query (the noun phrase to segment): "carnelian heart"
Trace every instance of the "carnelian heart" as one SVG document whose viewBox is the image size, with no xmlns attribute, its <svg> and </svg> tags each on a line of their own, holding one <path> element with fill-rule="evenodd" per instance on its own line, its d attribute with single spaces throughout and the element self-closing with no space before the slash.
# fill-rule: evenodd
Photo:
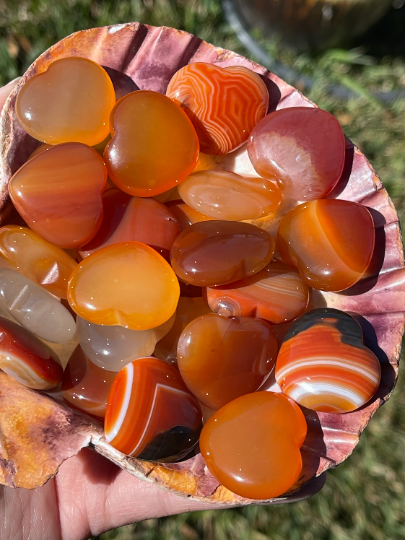
<svg viewBox="0 0 405 540">
<path fill-rule="evenodd" d="M 179 459 L 191 451 L 197 443 L 202 425 L 202 417 L 201 410 L 195 398 L 189 393 L 177 371 L 165 362 L 156 358 L 140 358 L 126 365 L 118 374 L 110 390 L 105 419 L 105 432 L 107 441 L 115 448 L 126 454 L 147 460 L 168 461 Z"/>
<path fill-rule="evenodd" d="M 285 214 L 280 223 L 277 234 L 277 248 L 282 258 L 287 264 L 297 267 L 304 282 L 313 288 L 328 291 L 339 291 L 349 288 L 363 277 L 372 259 L 375 240 L 375 232 L 372 216 L 366 207 L 356 203 L 348 201 L 331 199 L 323 199 L 302 204 Z"/>
<path fill-rule="evenodd" d="M 337 119 L 331 114 L 317 108 L 301 107 L 290 107 L 271 113 L 259 122 L 250 135 L 248 146 L 249 157 L 255 169 L 261 176 L 277 181 L 285 196 L 297 200 L 312 200 L 324 197 L 331 192 L 338 181 L 343 169 L 345 157 L 345 141 L 343 132 Z"/>
<path fill-rule="evenodd" d="M 102 247 L 124 241 L 138 241 L 147 244 L 155 249 L 164 256 L 167 257 L 174 241 L 180 232 L 180 226 L 172 212 L 163 204 L 153 199 L 133 197 L 116 189 L 109 189 L 103 195 L 104 218 L 100 229 L 92 240 L 80 250 L 80 255 L 84 258 Z"/>
<path fill-rule="evenodd" d="M 18 119 L 25 129 L 32 137 L 49 144 L 57 144 L 67 142 L 81 142 L 90 146 L 95 145 L 103 141 L 109 133 L 109 117 L 115 103 L 115 94 L 113 85 L 105 70 L 99 65 L 88 59 L 77 57 L 58 59 L 50 65 L 46 72 L 37 75 L 26 81 L 16 100 L 16 111 Z"/>
<path fill-rule="evenodd" d="M 305 418 L 299 407 L 290 399 L 283 395 L 270 392 L 255 392 L 238 398 L 226 405 L 214 414 L 205 424 L 200 437 L 200 449 L 209 470 L 226 488 L 243 497 L 264 500 L 279 496 L 291 488 L 298 479 L 302 469 L 302 462 L 300 450 L 306 436 L 307 428 Z"/>
<path fill-rule="evenodd" d="M 330 308 L 320 308 L 312 311 L 299 318 L 291 327 L 284 340 L 277 360 L 276 371 L 276 379 L 283 392 L 301 405 L 317 411 L 336 413 L 350 412 L 366 404 L 377 390 L 380 380 L 380 365 L 378 359 L 363 343 L 363 334 L 360 326 L 349 314 Z"/>
<path fill-rule="evenodd" d="M 140 242 L 122 242 L 102 248 L 90 255 L 79 264 L 72 273 L 68 286 L 68 300 L 73 310 L 81 317 L 92 323 L 108 325 L 119 325 L 136 330 L 145 330 L 159 326 L 168 320 L 175 313 L 180 293 L 178 281 L 170 265 L 154 249 Z"/>
<path fill-rule="evenodd" d="M 53 147 L 31 159 L 16 172 L 9 182 L 9 192 L 14 205 L 27 224 L 35 231 L 51 243 L 63 248 L 73 248 L 81 246 L 87 242 L 94 236 L 101 224 L 103 212 L 102 200 L 101 196 L 107 179 L 107 171 L 103 160 L 95 150 L 81 143 L 65 143 Z"/>
<path fill-rule="evenodd" d="M 250 133 L 254 127 L 267 113 L 269 102 L 269 97 L 266 85 L 257 74 L 247 68 L 240 66 L 234 66 L 223 68 L 216 65 L 203 63 L 194 63 L 183 67 L 173 76 L 168 86 L 166 94 L 180 104 L 193 123 L 198 135 L 202 152 L 209 154 L 226 154 L 237 148 L 247 140 Z"/>
<path fill-rule="evenodd" d="M 104 155 L 109 174 L 113 182 L 124 192 L 141 197 L 151 197 L 171 189 L 188 176 L 194 168 L 198 158 L 199 148 L 198 138 L 191 122 L 182 109 L 165 96 L 153 91 L 137 91 L 127 95 L 118 102 L 111 113 L 111 130 L 112 138 L 105 148 Z"/>
<path fill-rule="evenodd" d="M 178 341 L 177 357 L 178 367 L 184 381 L 192 393 L 208 408 L 216 410 L 237 397 L 256 391 L 266 379 L 274 366 L 278 350 L 277 339 L 269 324 L 262 320 L 246 317 L 227 318 L 214 314 L 200 316 L 186 326 Z"/>
</svg>

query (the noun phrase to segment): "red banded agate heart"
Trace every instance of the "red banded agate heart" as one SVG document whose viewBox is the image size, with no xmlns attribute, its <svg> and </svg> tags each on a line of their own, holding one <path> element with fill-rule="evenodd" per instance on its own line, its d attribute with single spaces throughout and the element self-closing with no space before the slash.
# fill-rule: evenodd
<svg viewBox="0 0 405 540">
<path fill-rule="evenodd" d="M 266 85 L 256 73 L 242 66 L 235 66 L 223 68 L 211 64 L 195 63 L 183 67 L 174 75 L 169 84 L 166 95 L 180 104 L 192 122 L 199 138 L 201 151 L 208 154 L 226 154 L 237 148 L 247 140 L 251 131 L 255 126 L 267 113 L 269 101 L 269 97 Z"/>
<path fill-rule="evenodd" d="M 333 413 L 349 412 L 359 408 L 369 401 L 375 393 L 380 383 L 380 364 L 375 355 L 364 345 L 361 327 L 351 316 L 339 310 L 328 308 L 320 308 L 309 312 L 297 320 L 286 335 L 277 359 L 275 377 L 283 392 L 302 406 L 318 411 Z"/>
<path fill-rule="evenodd" d="M 163 462 L 176 460 L 188 454 L 197 443 L 202 426 L 202 417 L 201 410 L 195 398 L 189 393 L 177 371 L 165 362 L 156 358 L 148 357 L 135 360 L 124 367 L 118 374 L 110 390 L 105 418 L 105 433 L 107 441 L 115 448 L 126 454 L 143 459 Z"/>
</svg>

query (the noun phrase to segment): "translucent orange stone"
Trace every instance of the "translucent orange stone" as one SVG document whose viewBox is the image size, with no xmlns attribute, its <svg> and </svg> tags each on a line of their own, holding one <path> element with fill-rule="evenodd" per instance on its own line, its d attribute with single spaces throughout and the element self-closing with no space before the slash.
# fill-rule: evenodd
<svg viewBox="0 0 405 540">
<path fill-rule="evenodd" d="M 192 173 L 179 187 L 180 196 L 188 205 L 199 212 L 217 219 L 234 221 L 256 219 L 267 215 L 275 211 L 281 203 L 281 192 L 276 184 L 263 178 L 245 178 L 232 172 L 211 170 Z"/>
<path fill-rule="evenodd" d="M 179 223 L 181 230 L 183 230 L 190 225 L 203 221 L 210 221 L 215 219 L 200 212 L 189 206 L 179 199 L 175 201 L 171 201 L 165 204 L 170 210 L 176 218 Z"/>
<path fill-rule="evenodd" d="M 375 239 L 374 223 L 370 213 L 367 208 L 359 204 L 349 201 L 330 199 L 322 199 L 301 204 L 286 214 L 280 222 L 277 234 L 277 247 L 282 258 L 287 264 L 297 267 L 304 282 L 316 289 L 331 291 L 338 291 L 346 289 L 353 285 L 363 277 L 370 263 L 373 254 Z"/>
<path fill-rule="evenodd" d="M 48 242 L 35 232 L 27 228 L 14 225 L 8 225 L 0 228 L 0 257 L 11 267 L 38 284 L 51 293 L 61 298 L 67 298 L 67 287 L 68 281 L 73 270 L 78 263 L 64 251 Z"/>
<path fill-rule="evenodd" d="M 104 418 L 107 404 L 108 394 L 112 384 L 116 376 L 116 372 L 111 372 L 97 366 L 88 359 L 79 345 L 75 349 L 70 358 L 63 373 L 62 386 L 62 394 L 65 400 L 73 407 L 92 415 L 100 418 Z"/>
<path fill-rule="evenodd" d="M 141 197 L 151 197 L 169 190 L 186 178 L 193 170 L 198 159 L 199 147 L 198 139 L 192 124 L 186 114 L 171 100 L 165 96 L 151 91 L 138 91 L 129 94 L 118 101 L 111 115 L 111 141 L 107 144 L 104 155 L 109 174 L 113 182 L 124 192 Z"/>
<path fill-rule="evenodd" d="M 167 257 L 174 241 L 180 232 L 180 227 L 178 221 L 169 209 L 163 204 L 153 199 L 133 197 L 116 189 L 109 189 L 103 195 L 103 203 L 104 215 L 102 225 L 93 239 L 78 252 L 84 258 L 102 247 L 124 241 L 138 241 L 149 245 L 164 256 Z"/>
<path fill-rule="evenodd" d="M 156 358 L 145 357 L 130 362 L 118 374 L 109 392 L 105 421 L 105 437 L 112 446 L 125 454 L 148 460 L 167 461 L 174 461 L 188 454 L 197 443 L 202 425 L 202 415 L 198 402 L 187 389 L 178 372 L 168 364 Z"/>
<path fill-rule="evenodd" d="M 266 379 L 275 365 L 278 349 L 277 339 L 269 324 L 259 319 L 243 317 L 226 318 L 216 314 L 202 315 L 191 322 L 183 331 L 178 342 L 177 361 L 179 370 L 186 385 L 199 401 L 209 408 L 214 410 L 218 409 L 239 396 L 256 391 Z"/>
<path fill-rule="evenodd" d="M 52 145 L 47 144 L 43 144 L 37 148 L 30 156 L 29 159 L 30 159 L 44 152 L 50 148 L 52 148 Z"/>
<path fill-rule="evenodd" d="M 225 487 L 240 496 L 254 499 L 267 500 L 281 495 L 291 488 L 298 479 L 302 469 L 302 461 L 300 450 L 306 436 L 307 428 L 305 418 L 299 407 L 290 399 L 283 395 L 270 392 L 255 392 L 238 398 L 226 405 L 214 414 L 204 425 L 200 438 L 200 449 L 209 470 Z"/>
<path fill-rule="evenodd" d="M 145 330 L 159 326 L 168 320 L 176 310 L 180 292 L 178 281 L 169 264 L 154 249 L 140 242 L 122 242 L 100 249 L 82 261 L 73 272 L 68 285 L 68 300 L 74 312 L 91 323 L 109 325 L 119 325 L 136 330 Z"/>
<path fill-rule="evenodd" d="M 185 297 L 181 296 L 176 311 L 175 320 L 171 329 L 156 345 L 154 355 L 171 363 L 176 363 L 177 359 L 177 347 L 179 338 L 185 328 L 188 324 L 199 316 L 209 314 L 210 310 L 206 303 L 202 297 Z"/>
<path fill-rule="evenodd" d="M 277 181 L 283 193 L 287 197 L 298 200 L 313 200 L 322 198 L 332 191 L 340 177 L 344 166 L 345 156 L 345 140 L 343 132 L 337 119 L 329 113 L 318 108 L 302 107 L 289 107 L 271 113 L 258 123 L 250 135 L 248 146 L 249 157 L 255 169 L 261 176 Z"/>
<path fill-rule="evenodd" d="M 58 60 L 52 63 L 46 71 L 31 78 L 24 85 L 16 99 L 16 111 L 18 119 L 26 131 L 34 138 L 49 144 L 57 144 L 67 142 L 80 142 L 92 146 L 97 144 L 104 140 L 109 133 L 109 117 L 115 103 L 115 94 L 112 82 L 104 69 L 93 61 L 78 57 L 70 57 Z"/>
<path fill-rule="evenodd" d="M 275 244 L 273 239 L 267 231 L 248 223 L 221 221 L 214 220 L 196 223 L 187 228 L 178 236 L 173 244 L 171 252 L 171 264 L 178 277 L 187 283 L 199 286 L 212 286 L 230 283 L 254 274 L 263 269 L 270 261 L 274 253 Z"/>
<path fill-rule="evenodd" d="M 103 160 L 95 150 L 81 143 L 66 143 L 53 147 L 29 160 L 12 177 L 9 184 L 9 192 L 16 209 L 30 227 L 49 242 L 63 248 L 75 248 L 83 245 L 94 236 L 101 224 L 103 212 L 101 195 L 107 179 L 107 171 Z"/>
<path fill-rule="evenodd" d="M 250 133 L 254 127 L 267 113 L 269 102 L 269 97 L 266 85 L 258 75 L 246 67 L 236 66 L 222 68 L 216 65 L 203 63 L 194 63 L 183 67 L 173 76 L 168 86 L 166 94 L 180 104 L 193 123 L 200 141 L 201 151 L 210 154 L 226 154 L 237 148 L 247 140 Z"/>
<path fill-rule="evenodd" d="M 209 287 L 205 291 L 208 304 L 212 311 L 223 316 L 252 316 L 262 318 L 276 324 L 283 323 L 294 319 L 303 314 L 307 306 L 309 298 L 309 290 L 297 271 L 284 263 L 277 261 L 271 261 L 267 267 L 254 275 L 239 281 L 230 284 L 217 287 Z"/>
</svg>

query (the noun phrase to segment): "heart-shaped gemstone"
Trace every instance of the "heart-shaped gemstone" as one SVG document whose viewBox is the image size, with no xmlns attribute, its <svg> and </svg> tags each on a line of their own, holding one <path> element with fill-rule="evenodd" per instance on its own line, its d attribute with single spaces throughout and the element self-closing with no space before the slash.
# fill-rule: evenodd
<svg viewBox="0 0 405 540">
<path fill-rule="evenodd" d="M 105 70 L 99 65 L 88 59 L 77 57 L 68 57 L 53 62 L 46 71 L 27 80 L 18 95 L 16 102 L 16 111 L 18 119 L 26 131 L 34 138 L 46 143 L 53 145 L 66 142 L 80 142 L 93 146 L 103 141 L 109 135 L 109 117 L 116 101 L 114 89 L 112 82 Z"/>
<path fill-rule="evenodd" d="M 345 141 L 343 132 L 337 119 L 329 113 L 320 109 L 305 107 L 288 107 L 281 110 L 275 111 L 259 122 L 250 135 L 248 146 L 249 158 L 259 175 L 277 181 L 282 191 L 284 196 L 300 201 L 317 199 L 325 197 L 336 185 L 341 175 L 345 159 Z"/>
<path fill-rule="evenodd" d="M 186 178 L 193 170 L 197 162 L 199 151 L 199 142 L 193 125 L 182 109 L 165 96 L 153 91 L 138 91 L 129 94 L 120 100 L 111 113 L 112 138 L 105 148 L 104 155 L 110 178 L 124 192 L 141 197 L 151 197 L 169 190 Z"/>
<path fill-rule="evenodd" d="M 105 432 L 107 441 L 115 448 L 126 454 L 142 459 L 162 461 L 173 461 L 187 455 L 197 443 L 202 425 L 202 415 L 198 403 L 185 386 L 178 372 L 165 362 L 156 358 L 140 358 L 126 365 L 118 374 L 109 392 L 105 421 Z"/>
<path fill-rule="evenodd" d="M 205 405 L 211 409 L 216 410 L 237 397 L 256 391 L 267 378 L 274 366 L 278 350 L 278 345 L 276 337 L 268 323 L 259 319 L 244 317 L 226 318 L 216 314 L 202 315 L 191 322 L 184 330 L 179 340 L 177 357 L 178 367 L 185 383 L 192 393 Z"/>
<path fill-rule="evenodd" d="M 237 148 L 247 140 L 251 131 L 267 112 L 269 103 L 269 96 L 266 85 L 258 75 L 249 69 L 241 66 L 234 66 L 223 68 L 216 65 L 203 63 L 194 63 L 183 67 L 173 76 L 168 86 L 166 94 L 181 105 L 192 122 L 197 132 L 200 143 L 201 151 L 208 154 L 226 154 Z"/>
<path fill-rule="evenodd" d="M 68 287 L 68 300 L 73 310 L 81 317 L 92 323 L 103 325 L 119 325 L 135 330 L 148 330 L 164 323 L 175 313 L 180 293 L 178 281 L 170 265 L 152 248 L 140 242 L 123 242 L 107 246 L 91 254 L 76 267 L 71 276 Z"/>
<path fill-rule="evenodd" d="M 362 406 L 370 400 L 375 393 L 380 383 L 380 364 L 374 353 L 363 344 L 362 330 L 358 323 L 348 314 L 331 308 L 319 308 L 305 314 L 294 323 L 284 339 L 277 360 L 275 377 L 283 392 L 301 405 L 317 411 L 336 413 L 350 412 Z"/>
<path fill-rule="evenodd" d="M 330 199 L 322 199 L 301 204 L 285 214 L 279 225 L 277 233 L 277 247 L 282 260 L 292 266 L 297 267 L 304 282 L 313 288 L 328 291 L 339 291 L 349 288 L 360 280 L 364 275 L 372 259 L 375 241 L 375 231 L 372 216 L 366 207 L 350 201 Z"/>
<path fill-rule="evenodd" d="M 81 143 L 66 143 L 53 147 L 31 159 L 16 172 L 10 181 L 9 190 L 11 198 L 19 213 L 31 228 L 51 243 L 63 248 L 73 248 L 82 246 L 94 236 L 101 224 L 103 215 L 102 194 L 107 178 L 107 171 L 102 158 L 95 150 Z"/>
<path fill-rule="evenodd" d="M 307 427 L 304 415 L 298 406 L 290 399 L 284 395 L 271 392 L 257 392 L 237 398 L 216 412 L 205 424 L 200 436 L 200 449 L 209 470 L 226 488 L 243 497 L 265 500 L 281 495 L 291 488 L 298 479 L 302 469 L 302 460 L 300 450 L 307 433 Z"/>
</svg>

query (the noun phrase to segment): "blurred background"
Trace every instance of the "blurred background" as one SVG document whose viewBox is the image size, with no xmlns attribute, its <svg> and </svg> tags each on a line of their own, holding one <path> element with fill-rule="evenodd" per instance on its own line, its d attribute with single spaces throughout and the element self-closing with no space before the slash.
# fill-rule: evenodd
<svg viewBox="0 0 405 540">
<path fill-rule="evenodd" d="M 0 85 L 22 74 L 32 61 L 49 46 L 72 32 L 91 27 L 134 21 L 183 29 L 219 46 L 233 50 L 257 61 L 300 89 L 313 101 L 336 116 L 348 137 L 366 154 L 392 197 L 401 219 L 405 219 L 405 0 L 223 0 L 222 5 L 219 0 L 0 0 Z M 96 540 L 178 540 L 265 540 L 404 540 L 405 533 L 405 377 L 400 375 L 396 391 L 391 399 L 373 418 L 354 453 L 347 461 L 329 473 L 324 489 L 312 498 L 298 503 L 271 507 L 253 506 L 247 508 L 199 512 L 129 525 L 101 535 Z"/>
</svg>

